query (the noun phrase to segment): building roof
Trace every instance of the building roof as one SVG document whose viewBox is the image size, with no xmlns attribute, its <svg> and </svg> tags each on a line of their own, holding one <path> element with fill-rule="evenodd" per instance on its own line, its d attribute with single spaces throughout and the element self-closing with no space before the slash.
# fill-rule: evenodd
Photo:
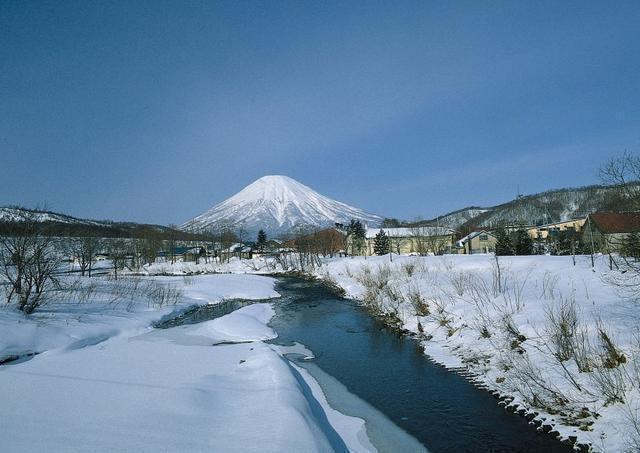
<svg viewBox="0 0 640 453">
<path fill-rule="evenodd" d="M 602 233 L 627 233 L 640 231 L 640 212 L 626 212 L 622 213 L 596 213 L 590 214 L 589 218 Z"/>
<path fill-rule="evenodd" d="M 461 245 L 465 243 L 482 234 L 490 235 L 491 236 L 495 238 L 495 234 L 491 233 L 490 231 L 484 230 L 480 230 L 478 231 L 474 231 L 457 241 L 458 245 L 463 246 Z"/>
</svg>

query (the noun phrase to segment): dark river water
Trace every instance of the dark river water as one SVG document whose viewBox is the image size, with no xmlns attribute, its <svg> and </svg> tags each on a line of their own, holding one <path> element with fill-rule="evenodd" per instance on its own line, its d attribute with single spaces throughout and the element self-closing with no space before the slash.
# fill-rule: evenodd
<svg viewBox="0 0 640 453">
<path fill-rule="evenodd" d="M 430 362 L 419 349 L 417 341 L 390 330 L 352 301 L 338 298 L 327 288 L 317 283 L 282 278 L 276 289 L 283 297 L 274 304 L 276 313 L 270 324 L 278 334 L 277 343 L 301 342 L 314 353 L 316 365 L 346 386 L 348 390 L 368 402 L 421 442 L 432 452 L 567 452 L 572 450 L 548 436 L 539 433 L 523 418 L 505 411 L 490 394 L 475 387 L 460 376 Z"/>
<path fill-rule="evenodd" d="M 539 433 L 523 418 L 505 411 L 490 394 L 475 387 L 460 376 L 430 362 L 420 350 L 417 340 L 403 336 L 387 328 L 351 300 L 339 298 L 329 289 L 317 283 L 293 278 L 281 278 L 276 288 L 283 298 L 273 300 L 276 313 L 270 324 L 279 336 L 273 343 L 285 345 L 301 343 L 314 353 L 313 363 L 344 385 L 349 391 L 370 404 L 424 445 L 431 452 L 569 452 L 573 450 L 546 435 Z M 200 311 L 196 323 L 207 317 Z M 237 301 L 228 311 L 239 307 Z M 216 317 L 223 314 L 218 307 Z"/>
</svg>

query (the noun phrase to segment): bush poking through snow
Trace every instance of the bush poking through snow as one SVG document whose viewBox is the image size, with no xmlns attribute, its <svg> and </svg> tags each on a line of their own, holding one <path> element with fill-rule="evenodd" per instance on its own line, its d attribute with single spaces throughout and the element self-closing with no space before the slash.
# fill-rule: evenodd
<svg viewBox="0 0 640 453">
<path fill-rule="evenodd" d="M 425 299 L 422 295 L 419 289 L 415 288 L 411 288 L 407 294 L 407 298 L 414 310 L 416 316 L 426 317 L 430 315 L 430 311 L 429 306 Z"/>
<path fill-rule="evenodd" d="M 414 262 L 406 262 L 408 263 L 403 263 L 401 267 L 402 269 L 409 278 L 413 276 L 416 266 Z"/>
<path fill-rule="evenodd" d="M 570 359 L 575 355 L 576 335 L 578 324 L 578 317 L 575 305 L 575 300 L 572 298 L 562 298 L 559 304 L 550 306 L 546 311 L 547 321 L 546 331 L 551 341 L 556 358 L 561 361 L 566 361 Z"/>
</svg>

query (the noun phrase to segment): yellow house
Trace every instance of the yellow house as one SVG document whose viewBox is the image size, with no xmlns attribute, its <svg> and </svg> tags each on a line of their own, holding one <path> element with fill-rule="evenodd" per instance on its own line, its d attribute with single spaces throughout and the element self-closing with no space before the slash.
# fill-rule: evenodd
<svg viewBox="0 0 640 453">
<path fill-rule="evenodd" d="M 584 218 L 567 220 L 567 221 L 558 222 L 537 226 L 527 228 L 527 232 L 532 240 L 545 241 L 550 235 L 552 236 L 561 231 L 572 231 L 578 233 L 582 230 L 586 221 L 586 217 Z"/>
<path fill-rule="evenodd" d="M 459 253 L 468 254 L 491 253 L 495 252 L 495 248 L 497 240 L 496 236 L 491 232 L 484 230 L 475 231 L 466 236 L 458 241 L 457 242 Z"/>
<path fill-rule="evenodd" d="M 374 249 L 375 236 L 382 230 L 389 238 L 391 252 L 398 254 L 438 255 L 451 252 L 455 239 L 455 232 L 447 228 L 441 227 L 421 226 L 423 227 L 384 228 L 380 229 L 370 228 L 366 229 L 366 242 L 365 246 L 367 255 L 371 255 L 375 254 Z"/>
</svg>

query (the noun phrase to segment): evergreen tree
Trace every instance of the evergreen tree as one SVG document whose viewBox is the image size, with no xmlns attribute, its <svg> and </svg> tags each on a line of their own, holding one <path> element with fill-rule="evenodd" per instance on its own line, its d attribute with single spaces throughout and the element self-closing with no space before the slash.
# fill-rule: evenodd
<svg viewBox="0 0 640 453">
<path fill-rule="evenodd" d="M 259 251 L 263 251 L 265 246 L 266 246 L 267 238 L 266 233 L 261 228 L 258 233 L 257 237 L 256 246 Z"/>
<path fill-rule="evenodd" d="M 352 219 L 348 228 L 347 233 L 347 237 L 351 237 L 351 247 L 353 255 L 361 254 L 363 252 L 366 238 L 365 230 L 360 221 Z"/>
<path fill-rule="evenodd" d="M 640 258 L 640 233 L 636 232 L 632 232 L 627 235 L 626 239 L 623 244 L 622 249 L 623 253 L 628 257 L 631 257 L 637 260 Z"/>
<path fill-rule="evenodd" d="M 504 228 L 501 227 L 495 230 L 496 243 L 495 248 L 495 254 L 499 256 L 506 255 L 514 255 L 514 247 L 511 238 Z"/>
<path fill-rule="evenodd" d="M 529 255 L 533 254 L 533 241 L 530 237 L 526 230 L 520 229 L 515 232 L 514 245 L 514 253 L 517 255 Z"/>
<path fill-rule="evenodd" d="M 574 249 L 575 236 L 575 232 L 566 230 L 562 230 L 557 232 L 556 238 L 552 238 L 551 245 L 551 250 L 552 254 L 557 255 L 567 255 L 571 254 Z"/>
<path fill-rule="evenodd" d="M 374 252 L 378 255 L 384 255 L 389 253 L 390 249 L 390 242 L 389 238 L 384 231 L 381 229 L 376 235 L 374 239 Z"/>
</svg>

